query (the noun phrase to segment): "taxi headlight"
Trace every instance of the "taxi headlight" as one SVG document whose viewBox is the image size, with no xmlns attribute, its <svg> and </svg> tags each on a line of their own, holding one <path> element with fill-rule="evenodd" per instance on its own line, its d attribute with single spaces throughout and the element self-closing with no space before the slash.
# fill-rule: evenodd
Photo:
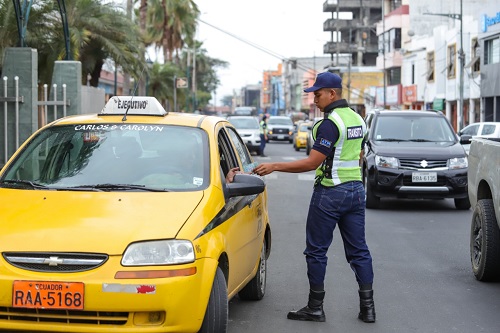
<svg viewBox="0 0 500 333">
<path fill-rule="evenodd" d="M 454 158 L 448 159 L 448 168 L 451 169 L 460 169 L 467 168 L 468 166 L 468 162 L 467 157 L 461 157 L 457 158 Z"/>
<path fill-rule="evenodd" d="M 161 240 L 159 241 L 149 241 L 130 244 L 124 254 L 121 262 L 123 266 L 135 266 L 158 265 L 181 264 L 194 262 L 195 256 L 192 243 L 187 240 Z"/>
<path fill-rule="evenodd" d="M 375 162 L 378 167 L 390 168 L 394 168 L 397 169 L 399 165 L 398 160 L 397 158 L 393 157 L 389 157 L 381 156 L 377 155 L 376 157 L 375 155 Z"/>
</svg>

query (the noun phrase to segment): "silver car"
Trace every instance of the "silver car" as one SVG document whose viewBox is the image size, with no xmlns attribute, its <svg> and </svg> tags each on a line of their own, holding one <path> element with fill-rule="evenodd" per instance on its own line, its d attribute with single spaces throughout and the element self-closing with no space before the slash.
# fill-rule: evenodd
<svg viewBox="0 0 500 333">
<path fill-rule="evenodd" d="M 236 129 L 239 134 L 246 145 L 250 153 L 255 152 L 258 154 L 260 153 L 260 142 L 261 144 L 260 136 L 259 121 L 257 117 L 249 116 L 228 116 L 227 119 Z"/>
</svg>

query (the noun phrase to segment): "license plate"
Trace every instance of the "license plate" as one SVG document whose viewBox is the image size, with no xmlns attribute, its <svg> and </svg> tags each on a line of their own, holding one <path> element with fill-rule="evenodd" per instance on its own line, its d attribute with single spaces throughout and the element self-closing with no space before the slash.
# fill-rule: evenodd
<svg viewBox="0 0 500 333">
<path fill-rule="evenodd" d="M 284 135 L 278 135 L 278 139 L 284 139 Z"/>
<path fill-rule="evenodd" d="M 412 182 L 437 182 L 437 173 L 435 172 L 413 172 L 412 175 Z"/>
<path fill-rule="evenodd" d="M 14 281 L 13 287 L 12 302 L 14 308 L 30 308 L 53 309 L 80 310 L 84 310 L 84 284 L 80 282 L 58 282 L 36 281 Z"/>
</svg>

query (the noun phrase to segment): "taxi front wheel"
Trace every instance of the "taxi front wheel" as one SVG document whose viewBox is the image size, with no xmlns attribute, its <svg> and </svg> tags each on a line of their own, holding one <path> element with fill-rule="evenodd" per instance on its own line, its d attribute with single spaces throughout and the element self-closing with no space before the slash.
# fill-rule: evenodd
<svg viewBox="0 0 500 333">
<path fill-rule="evenodd" d="M 202 326 L 198 333 L 223 333 L 227 332 L 228 320 L 228 302 L 226 281 L 222 271 L 219 266 L 216 272 L 210 296 Z"/>
</svg>

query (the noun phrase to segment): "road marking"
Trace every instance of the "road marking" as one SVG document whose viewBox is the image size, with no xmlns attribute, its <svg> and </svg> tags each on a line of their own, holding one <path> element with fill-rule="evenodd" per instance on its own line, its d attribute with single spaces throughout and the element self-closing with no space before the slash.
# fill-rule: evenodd
<svg viewBox="0 0 500 333">
<path fill-rule="evenodd" d="M 298 180 L 311 181 L 315 180 L 315 174 L 313 173 L 308 173 L 306 174 L 298 174 Z"/>
<path fill-rule="evenodd" d="M 297 174 L 296 176 L 298 181 L 308 181 L 310 182 L 315 180 L 315 173 L 305 173 L 301 174 Z M 264 177 L 265 180 L 276 180 L 280 178 L 281 175 L 281 177 L 285 177 L 291 175 L 290 173 L 283 174 L 280 174 L 280 172 L 274 172 L 265 176 Z"/>
</svg>

